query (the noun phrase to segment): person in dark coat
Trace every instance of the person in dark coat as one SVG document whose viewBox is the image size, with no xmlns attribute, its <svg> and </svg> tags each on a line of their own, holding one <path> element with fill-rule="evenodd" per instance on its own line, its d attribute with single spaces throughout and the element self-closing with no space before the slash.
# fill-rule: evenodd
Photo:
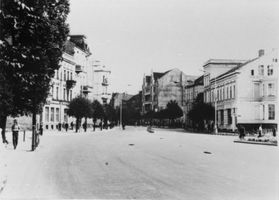
<svg viewBox="0 0 279 200">
<path fill-rule="evenodd" d="M 69 127 L 69 125 L 66 121 L 65 126 L 65 127 L 66 133 Z"/>
<path fill-rule="evenodd" d="M 83 124 L 84 133 L 85 131 L 86 133 L 87 127 L 87 125 L 85 121 Z"/>
<path fill-rule="evenodd" d="M 276 137 L 276 128 L 274 126 L 272 130 L 273 136 L 274 137 Z"/>
<path fill-rule="evenodd" d="M 74 123 L 72 122 L 70 123 L 71 129 L 72 131 L 74 127 Z"/>
<path fill-rule="evenodd" d="M 15 118 L 14 123 L 12 126 L 13 141 L 13 143 L 14 148 L 15 150 L 18 144 L 18 135 L 20 127 L 19 126 L 16 119 Z"/>
</svg>

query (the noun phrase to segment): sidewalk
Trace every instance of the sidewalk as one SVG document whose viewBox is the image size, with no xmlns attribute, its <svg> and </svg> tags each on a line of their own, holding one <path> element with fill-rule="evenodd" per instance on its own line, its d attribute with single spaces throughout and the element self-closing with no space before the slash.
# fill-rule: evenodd
<svg viewBox="0 0 279 200">
<path fill-rule="evenodd" d="M 25 134 L 25 141 L 23 141 L 23 137 L 24 137 L 23 131 L 20 131 L 19 134 L 18 141 L 18 145 L 16 150 L 14 150 L 13 146 L 12 137 L 12 133 L 8 131 L 7 133 L 6 131 L 6 137 L 9 143 L 7 146 L 7 144 L 3 144 L 1 140 L 0 147 L 0 195 L 3 190 L 7 182 L 8 168 L 10 161 L 14 156 L 15 153 L 18 152 L 26 152 L 31 150 L 32 134 L 32 132 L 30 131 L 26 131 Z"/>
</svg>

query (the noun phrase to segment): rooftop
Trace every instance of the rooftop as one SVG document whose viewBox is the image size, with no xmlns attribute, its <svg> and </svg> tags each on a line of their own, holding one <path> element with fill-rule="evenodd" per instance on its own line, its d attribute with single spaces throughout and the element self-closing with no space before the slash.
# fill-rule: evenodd
<svg viewBox="0 0 279 200">
<path fill-rule="evenodd" d="M 208 62 L 207 60 L 203 66 L 204 67 L 210 64 L 241 64 L 247 62 L 247 60 L 243 60 L 231 59 L 209 59 Z"/>
</svg>

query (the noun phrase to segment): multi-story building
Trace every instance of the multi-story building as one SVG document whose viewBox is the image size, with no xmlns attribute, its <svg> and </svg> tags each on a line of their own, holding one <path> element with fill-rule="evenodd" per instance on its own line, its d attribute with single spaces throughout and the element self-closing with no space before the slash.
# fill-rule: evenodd
<svg viewBox="0 0 279 200">
<path fill-rule="evenodd" d="M 61 67 L 55 71 L 55 74 L 51 82 L 52 86 L 46 103 L 43 108 L 42 119 L 43 124 L 45 129 L 56 129 L 59 123 L 63 124 L 74 120 L 68 117 L 67 112 L 69 102 L 75 97 L 81 95 L 92 99 L 91 95 L 93 87 L 93 73 L 92 66 L 89 65 L 89 57 L 91 54 L 85 40 L 85 36 L 81 35 L 72 35 L 65 45 L 65 51 L 62 56 L 63 59 L 61 63 Z"/>
<path fill-rule="evenodd" d="M 110 91 L 109 90 L 109 80 L 111 72 L 106 66 L 94 65 L 94 71 L 93 75 L 94 83 L 93 97 L 94 101 L 95 99 L 102 103 L 103 104 L 107 104 L 111 98 L 112 95 Z"/>
<path fill-rule="evenodd" d="M 124 101 L 127 102 L 132 96 L 133 98 L 133 95 L 125 93 L 114 93 L 113 92 L 112 97 L 110 101 L 110 105 L 114 108 L 116 109 L 120 108 L 120 106 Z"/>
<path fill-rule="evenodd" d="M 195 80 L 191 83 L 185 87 L 185 101 L 186 99 L 184 106 L 185 119 L 185 123 L 186 127 L 188 127 L 192 125 L 192 123 L 188 116 L 189 111 L 193 108 L 193 105 L 198 95 L 199 94 L 204 92 L 204 78 L 205 77 L 201 76 Z"/>
<path fill-rule="evenodd" d="M 165 108 L 167 104 L 170 100 L 175 100 L 182 109 L 185 104 L 185 100 L 184 89 L 190 82 L 194 81 L 198 77 L 184 74 L 181 70 L 177 69 L 173 69 L 162 73 L 152 72 L 150 76 L 144 76 L 142 90 L 142 115 L 150 111 L 160 110 Z"/>
<path fill-rule="evenodd" d="M 210 72 L 215 70 L 207 63 L 204 66 L 205 72 L 205 76 L 204 80 L 205 86 L 204 98 L 205 102 L 210 102 L 217 107 L 215 107 L 217 115 L 217 124 L 219 129 L 232 130 L 234 131 L 237 127 L 237 124 L 242 124 L 247 129 L 257 129 L 261 124 L 265 128 L 269 128 L 277 126 L 278 120 L 278 66 L 278 51 L 274 50 L 266 54 L 261 49 L 257 58 L 244 62 L 242 62 L 222 73 L 212 75 Z"/>
</svg>

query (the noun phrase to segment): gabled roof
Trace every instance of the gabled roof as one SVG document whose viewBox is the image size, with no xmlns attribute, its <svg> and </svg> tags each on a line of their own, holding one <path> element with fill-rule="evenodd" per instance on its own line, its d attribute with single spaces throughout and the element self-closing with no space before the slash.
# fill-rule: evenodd
<svg viewBox="0 0 279 200">
<path fill-rule="evenodd" d="M 194 81 L 195 86 L 196 85 L 203 85 L 203 81 L 204 77 L 203 75 L 199 77 Z"/>
<path fill-rule="evenodd" d="M 220 78 L 228 74 L 232 73 L 246 65 L 258 59 L 259 57 L 252 59 L 242 64 L 240 64 L 237 66 L 224 73 L 220 75 L 215 78 L 216 79 Z"/>
<path fill-rule="evenodd" d="M 166 74 L 172 70 L 169 70 L 165 72 L 153 72 L 153 76 L 155 80 L 159 79 Z"/>
</svg>

